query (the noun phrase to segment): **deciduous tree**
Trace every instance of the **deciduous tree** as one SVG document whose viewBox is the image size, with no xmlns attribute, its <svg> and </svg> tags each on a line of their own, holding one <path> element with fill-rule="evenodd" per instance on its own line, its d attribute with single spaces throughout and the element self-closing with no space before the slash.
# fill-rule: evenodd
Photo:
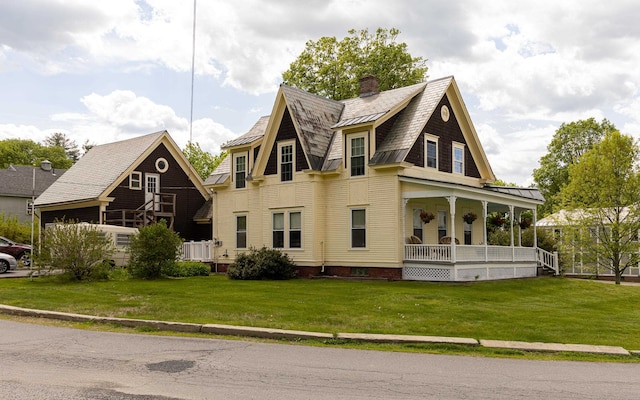
<svg viewBox="0 0 640 400">
<path fill-rule="evenodd" d="M 599 123 L 593 118 L 572 122 L 567 124 L 563 123 L 556 131 L 551 142 L 547 147 L 548 153 L 539 160 L 540 167 L 534 170 L 533 176 L 536 184 L 545 198 L 545 204 L 539 209 L 541 216 L 557 211 L 561 201 L 560 193 L 563 187 L 567 185 L 569 177 L 568 171 L 570 166 L 578 162 L 581 156 L 592 148 L 594 144 L 599 142 L 606 134 L 615 130 L 615 126 L 605 118 Z"/>
<path fill-rule="evenodd" d="M 64 148 L 57 146 L 48 147 L 35 142 L 31 140 L 13 139 L 0 140 L 0 164 L 2 168 L 6 168 L 10 165 L 23 165 L 38 166 L 42 161 L 47 160 L 51 162 L 54 168 L 63 169 L 70 168 L 73 163 L 66 155 Z"/>
<path fill-rule="evenodd" d="M 201 149 L 199 143 L 189 141 L 183 151 L 183 153 L 187 159 L 192 165 L 198 173 L 202 179 L 206 179 L 224 159 L 227 155 L 227 153 L 223 152 L 219 155 L 215 156 Z"/>
<path fill-rule="evenodd" d="M 304 50 L 283 74 L 284 83 L 321 96 L 340 100 L 359 96 L 359 78 L 369 74 L 377 76 L 381 91 L 402 87 L 425 81 L 427 71 L 426 60 L 421 57 L 413 57 L 408 53 L 406 43 L 398 43 L 396 40 L 401 31 L 394 28 L 388 29 L 378 28 L 374 35 L 366 29 L 360 31 L 350 30 L 349 35 L 340 41 L 333 37 L 323 37 L 316 41 L 308 41 Z"/>
<path fill-rule="evenodd" d="M 568 173 L 569 183 L 561 192 L 565 209 L 569 210 L 564 243 L 573 246 L 582 257 L 582 261 L 597 266 L 599 270 L 609 270 L 615 275 L 616 283 L 620 283 L 621 277 L 626 269 L 640 262 L 640 255 L 638 245 L 638 233 L 640 229 L 640 172 L 638 168 L 640 150 L 632 137 L 613 132 L 607 132 L 601 142 L 594 144 L 593 148 L 582 155 L 577 163 L 570 165 Z"/>
</svg>

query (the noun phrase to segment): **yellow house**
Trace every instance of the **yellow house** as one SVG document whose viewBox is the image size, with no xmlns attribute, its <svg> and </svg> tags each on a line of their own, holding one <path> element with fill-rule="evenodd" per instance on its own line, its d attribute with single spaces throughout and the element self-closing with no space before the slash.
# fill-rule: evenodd
<svg viewBox="0 0 640 400">
<path fill-rule="evenodd" d="M 361 79 L 361 96 L 337 102 L 283 84 L 278 91 L 271 115 L 259 119 L 249 132 L 223 145 L 230 154 L 204 183 L 213 193 L 213 235 L 217 243 L 214 256 L 220 270 L 234 261 L 236 255 L 254 247 L 280 248 L 299 266 L 299 276 L 323 275 L 358 276 L 397 279 L 456 281 L 536 276 L 540 251 L 535 247 L 520 247 L 511 226 L 511 246 L 487 246 L 486 229 L 487 212 L 500 211 L 516 216 L 526 210 L 534 210 L 544 200 L 537 189 L 490 186 L 495 178 L 453 76 L 379 93 L 377 78 L 368 76 Z"/>
</svg>

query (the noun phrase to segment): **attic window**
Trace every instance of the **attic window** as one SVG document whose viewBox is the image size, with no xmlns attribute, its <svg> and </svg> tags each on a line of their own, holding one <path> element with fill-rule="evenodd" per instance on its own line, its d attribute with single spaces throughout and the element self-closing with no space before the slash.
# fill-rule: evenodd
<svg viewBox="0 0 640 400">
<path fill-rule="evenodd" d="M 130 174 L 129 181 L 129 188 L 133 190 L 141 190 L 142 188 L 142 172 L 136 171 L 135 171 Z"/>
<path fill-rule="evenodd" d="M 444 122 L 448 122 L 448 121 L 450 117 L 450 112 L 449 108 L 445 105 L 444 104 L 441 108 L 441 117 Z"/>
<path fill-rule="evenodd" d="M 155 163 L 156 170 L 161 173 L 163 173 L 167 171 L 168 169 L 168 163 L 166 159 L 161 157 L 162 158 L 158 158 Z"/>
</svg>

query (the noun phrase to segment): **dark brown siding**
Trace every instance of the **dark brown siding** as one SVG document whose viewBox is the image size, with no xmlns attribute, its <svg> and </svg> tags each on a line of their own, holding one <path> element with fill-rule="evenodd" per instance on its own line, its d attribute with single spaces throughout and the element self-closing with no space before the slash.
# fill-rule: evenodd
<svg viewBox="0 0 640 400">
<path fill-rule="evenodd" d="M 405 159 L 408 162 L 420 167 L 425 167 L 425 157 L 424 150 L 425 152 L 424 137 L 422 133 L 416 141 L 412 147 L 409 153 Z"/>
<path fill-rule="evenodd" d="M 155 162 L 160 157 L 165 158 L 169 165 L 168 171 L 160 174 L 160 193 L 176 193 L 176 216 L 174 222 L 174 230 L 180 234 L 183 239 L 188 240 L 211 239 L 211 225 L 198 225 L 192 219 L 198 209 L 204 204 L 206 200 L 195 187 L 189 176 L 185 173 L 176 160 L 162 143 L 156 150 L 136 167 L 135 171 L 143 172 L 143 184 L 145 184 L 144 173 L 156 173 Z M 145 190 L 129 190 L 129 180 L 127 176 L 108 196 L 116 198 L 107 208 L 108 210 L 135 209 L 143 205 L 145 201 Z"/>
<path fill-rule="evenodd" d="M 438 144 L 438 155 L 439 171 L 452 173 L 452 143 L 455 142 L 466 144 L 463 134 L 449 101 L 447 96 L 445 95 L 436 108 L 433 114 L 427 123 L 423 133 L 427 133 L 439 137 Z M 477 178 L 480 178 L 480 174 L 476 164 L 472 157 L 468 145 L 465 148 L 465 175 Z M 447 105 L 450 111 L 450 116 L 449 121 L 444 122 L 441 117 L 440 110 L 443 105 Z M 421 144 L 424 143 L 424 134 L 418 140 Z"/>
<path fill-rule="evenodd" d="M 60 221 L 64 219 L 65 221 L 74 220 L 78 222 L 85 222 L 96 223 L 100 220 L 99 207 L 95 206 L 96 207 L 89 207 L 69 209 L 65 210 L 47 211 L 42 211 L 41 219 L 42 227 L 46 224 L 55 222 L 56 219 Z"/>
<path fill-rule="evenodd" d="M 265 170 L 265 175 L 276 175 L 278 168 L 277 145 L 278 141 L 283 141 L 295 139 L 295 151 L 296 159 L 295 161 L 296 171 L 300 171 L 309 169 L 303 149 L 297 136 L 296 130 L 288 110 L 286 109 L 283 116 L 275 141 L 274 145 L 272 146 L 268 161 Z"/>
</svg>

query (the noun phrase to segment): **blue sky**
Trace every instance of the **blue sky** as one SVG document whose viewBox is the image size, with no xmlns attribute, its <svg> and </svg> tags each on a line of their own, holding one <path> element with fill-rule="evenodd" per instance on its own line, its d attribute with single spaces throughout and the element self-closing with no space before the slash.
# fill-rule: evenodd
<svg viewBox="0 0 640 400">
<path fill-rule="evenodd" d="M 592 117 L 609 119 L 624 133 L 640 138 L 640 25 L 636 20 L 638 5 L 633 1 L 580 1 L 392 0 L 281 0 L 197 0 L 196 69 L 193 138 L 203 149 L 217 154 L 222 143 L 246 132 L 260 116 L 269 115 L 282 74 L 303 49 L 306 41 L 326 36 L 345 37 L 349 29 L 400 28 L 399 41 L 407 43 L 410 54 L 428 59 L 430 79 L 454 74 L 496 176 L 507 181 L 529 186 L 532 174 L 559 124 Z M 40 141 L 53 132 L 63 132 L 81 146 L 85 141 L 101 144 L 166 129 L 181 147 L 189 140 L 193 1 L 164 0 L 111 0 L 107 3 L 82 0 L 0 0 L 0 139 L 17 138 Z"/>
</svg>

